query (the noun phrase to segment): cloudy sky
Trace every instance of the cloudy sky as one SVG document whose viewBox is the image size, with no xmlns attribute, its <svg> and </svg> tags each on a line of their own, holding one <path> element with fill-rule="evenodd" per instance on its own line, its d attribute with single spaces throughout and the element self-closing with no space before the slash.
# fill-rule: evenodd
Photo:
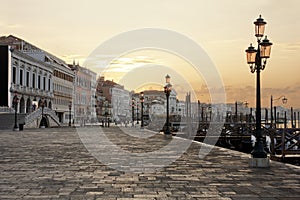
<svg viewBox="0 0 300 200">
<path fill-rule="evenodd" d="M 285 95 L 288 99 L 287 107 L 293 106 L 300 107 L 300 82 L 298 78 L 300 70 L 300 33 L 299 16 L 300 1 L 296 0 L 279 1 L 275 0 L 256 0 L 248 1 L 226 0 L 188 0 L 184 1 L 164 0 L 129 0 L 125 1 L 117 0 L 104 1 L 98 0 L 79 1 L 75 0 L 12 0 L 1 2 L 0 13 L 0 35 L 14 35 L 38 46 L 71 63 L 75 60 L 81 64 L 87 63 L 86 61 L 101 44 L 122 33 L 138 29 L 150 28 L 170 30 L 183 35 L 195 42 L 205 51 L 217 69 L 223 81 L 228 102 L 241 101 L 248 101 L 251 107 L 255 107 L 255 75 L 251 73 L 245 59 L 245 50 L 251 43 L 256 44 L 253 23 L 260 14 L 267 21 L 266 34 L 273 43 L 271 57 L 268 61 L 266 68 L 262 73 L 262 91 L 263 105 L 268 106 L 272 94 L 274 98 Z M 174 86 L 184 94 L 186 86 L 180 78 L 176 78 L 179 73 L 185 81 L 198 86 L 191 86 L 203 101 L 210 99 L 205 94 L 208 87 L 205 76 L 200 80 L 193 80 L 191 63 L 178 55 L 158 50 L 146 51 L 142 50 L 119 55 L 114 52 L 108 52 L 99 59 L 96 66 L 86 66 L 100 73 L 99 64 L 115 59 L 105 73 L 106 77 L 127 85 L 131 89 L 137 89 L 153 83 L 153 87 L 158 86 L 168 71 L 168 67 L 173 67 L 170 71 Z M 133 85 L 133 81 L 146 76 L 150 79 L 140 85 Z M 157 71 L 146 71 L 150 64 L 156 69 L 160 66 L 166 66 Z M 121 79 L 125 74 L 134 73 L 134 78 Z M 161 77 L 161 80 L 153 78 L 151 83 L 151 77 Z M 146 64 L 145 70 L 138 69 Z M 274 103 L 280 105 L 280 100 Z"/>
</svg>

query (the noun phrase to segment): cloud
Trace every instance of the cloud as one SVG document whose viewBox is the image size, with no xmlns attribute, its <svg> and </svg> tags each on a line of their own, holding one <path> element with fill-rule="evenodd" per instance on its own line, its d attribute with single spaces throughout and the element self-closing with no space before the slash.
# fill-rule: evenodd
<svg viewBox="0 0 300 200">
<path fill-rule="evenodd" d="M 83 67 L 84 66 L 96 72 L 97 73 L 101 73 L 106 67 L 110 65 L 110 63 L 113 59 L 117 57 L 117 55 L 109 54 L 95 54 L 97 55 L 90 56 L 84 59 L 83 63 Z"/>
<path fill-rule="evenodd" d="M 106 74 L 108 72 L 124 73 L 126 73 L 130 71 L 131 69 L 132 71 L 132 66 L 130 67 L 124 66 L 124 64 L 120 65 L 122 64 L 112 64 L 114 65 L 109 65 L 109 67 L 105 69 Z"/>
<path fill-rule="evenodd" d="M 68 59 L 81 59 L 86 57 L 86 56 L 78 54 L 72 54 L 68 55 L 64 55 L 61 57 Z"/>
<path fill-rule="evenodd" d="M 287 43 L 283 43 L 279 44 L 281 50 L 282 49 L 284 51 L 299 51 L 300 49 L 300 40 L 299 42 Z"/>
<path fill-rule="evenodd" d="M 117 64 L 129 65 L 140 64 L 145 64 L 154 63 L 158 64 L 159 63 L 155 60 L 149 57 L 143 56 L 138 56 L 136 57 L 122 57 L 115 59 L 111 62 L 112 65 Z"/>
<path fill-rule="evenodd" d="M 131 58 L 118 58 L 110 62 L 111 65 L 120 64 L 125 65 L 129 65 L 133 64 L 133 62 Z"/>
<path fill-rule="evenodd" d="M 20 24 L 10 24 L 6 26 L 10 29 L 16 29 L 24 27 Z"/>
<path fill-rule="evenodd" d="M 272 94 L 273 98 L 273 99 L 277 99 L 280 97 L 285 96 L 288 100 L 288 104 L 284 106 L 292 106 L 298 108 L 300 107 L 300 103 L 298 101 L 300 97 L 300 82 L 298 85 L 297 83 L 282 87 L 270 88 L 272 87 L 266 88 L 261 88 L 261 101 L 262 107 L 269 107 L 270 105 L 270 99 Z M 225 88 L 226 90 L 227 102 L 244 101 L 250 102 L 249 103 L 249 107 L 256 107 L 256 88 L 253 86 L 248 86 L 250 85 L 246 86 L 226 86 Z M 273 103 L 276 105 L 282 105 L 281 101 L 277 100 Z"/>
<path fill-rule="evenodd" d="M 108 64 L 107 63 L 107 68 L 105 69 L 105 73 L 126 73 L 136 68 L 138 68 L 145 65 L 152 64 L 159 64 L 159 62 L 158 61 L 147 56 L 135 56 L 133 57 L 120 57 L 113 60 Z"/>
<path fill-rule="evenodd" d="M 223 40 L 225 39 L 221 40 L 213 40 L 209 42 L 212 44 L 219 44 L 217 45 L 222 44 L 227 44 L 238 43 L 244 40 L 245 39 L 239 38 L 235 38 L 237 39 L 231 39 Z"/>
<path fill-rule="evenodd" d="M 17 24 L 8 24 L 0 21 L 0 25 L 1 29 L 6 29 L 10 31 L 14 29 L 19 29 L 23 27 L 23 25 L 19 24 L 15 23 Z"/>
</svg>

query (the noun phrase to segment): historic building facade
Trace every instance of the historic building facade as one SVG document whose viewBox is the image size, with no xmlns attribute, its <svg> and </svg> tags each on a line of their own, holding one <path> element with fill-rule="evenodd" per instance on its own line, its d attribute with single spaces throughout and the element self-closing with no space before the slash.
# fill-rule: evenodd
<svg viewBox="0 0 300 200">
<path fill-rule="evenodd" d="M 101 121 L 109 116 L 109 117 L 111 121 L 120 122 L 129 122 L 131 118 L 131 100 L 130 93 L 128 90 L 124 89 L 124 86 L 118 84 L 110 80 L 105 80 L 104 77 L 99 77 L 97 81 L 97 116 L 99 121 Z"/>
<path fill-rule="evenodd" d="M 96 94 L 96 73 L 95 73 L 88 69 L 80 66 L 77 63 L 77 65 L 74 63 L 68 67 L 72 68 L 75 73 L 75 79 L 74 102 L 74 119 L 76 124 L 84 125 L 86 123 L 96 122 L 96 113 L 95 108 L 96 102 L 95 104 Z"/>
<path fill-rule="evenodd" d="M 72 122 L 73 116 L 74 104 L 73 99 L 74 83 L 74 73 L 71 69 L 61 65 L 53 64 L 55 68 L 54 67 L 53 80 L 53 85 L 54 101 L 53 108 L 58 116 L 61 123 L 67 123 L 71 120 Z"/>
<path fill-rule="evenodd" d="M 0 46 L 1 73 L 3 78 L 1 81 L 1 106 L 13 107 L 13 99 L 16 94 L 19 100 L 17 110 L 20 113 L 29 113 L 33 111 L 41 105 L 42 99 L 44 103 L 44 106 L 52 108 L 53 104 L 53 86 L 52 88 L 53 69 L 47 64 L 39 61 L 25 54 L 19 50 L 17 45 L 8 45 L 0 41 L 3 45 Z M 6 73 L 3 74 L 5 69 Z"/>
<path fill-rule="evenodd" d="M 73 105 L 74 77 L 74 73 L 70 67 L 62 60 L 51 54 L 13 35 L 0 37 L 0 44 L 5 45 L 9 45 L 9 54 L 15 57 L 7 61 L 13 64 L 9 70 L 10 76 L 10 85 L 15 88 L 10 89 L 11 93 L 16 91 L 23 95 L 29 95 L 28 90 L 32 91 L 31 96 L 25 96 L 26 100 L 24 109 L 22 97 L 21 96 L 20 103 L 21 112 L 28 110 L 29 112 L 29 107 L 30 101 L 32 101 L 33 109 L 40 105 L 42 98 L 44 102 L 44 105 L 56 111 L 56 113 L 59 119 L 60 123 L 68 123 L 70 120 L 70 111 L 73 116 Z M 10 94 L 10 101 L 13 94 Z M 24 61 L 20 60 L 21 56 Z M 17 84 L 11 84 L 15 82 Z"/>
<path fill-rule="evenodd" d="M 145 115 L 147 113 L 151 115 L 154 114 L 159 115 L 166 114 L 166 105 L 167 107 L 166 96 L 164 92 L 165 91 L 153 90 L 145 90 L 144 92 L 143 90 L 144 96 L 144 111 Z M 169 110 L 170 114 L 178 114 L 177 111 L 177 94 L 175 90 L 172 90 L 169 97 Z M 134 93 L 133 96 L 136 105 L 140 105 L 140 93 Z"/>
<path fill-rule="evenodd" d="M 113 87 L 111 89 L 111 93 L 112 99 L 111 97 L 112 110 L 112 114 L 113 120 L 117 122 L 121 122 L 125 123 L 130 121 L 131 119 L 131 107 L 130 103 L 131 101 L 130 97 L 130 93 L 127 89 L 126 91 L 123 86 L 117 84 Z"/>
</svg>

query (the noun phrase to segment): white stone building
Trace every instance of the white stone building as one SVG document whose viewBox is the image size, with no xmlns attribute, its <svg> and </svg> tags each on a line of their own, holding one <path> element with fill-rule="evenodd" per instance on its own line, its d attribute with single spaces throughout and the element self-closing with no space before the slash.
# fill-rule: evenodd
<svg viewBox="0 0 300 200">
<path fill-rule="evenodd" d="M 114 121 L 118 121 L 125 122 L 125 121 L 129 122 L 131 119 L 131 103 L 130 92 L 122 87 L 118 86 L 120 85 L 115 85 L 115 86 L 111 88 L 111 93 L 112 117 Z"/>
<path fill-rule="evenodd" d="M 0 44 L 4 44 L 9 45 L 17 51 L 11 54 L 19 54 L 16 52 L 22 53 L 24 58 L 26 56 L 27 60 L 30 60 L 40 64 L 35 66 L 35 65 L 31 63 L 26 64 L 22 62 L 19 63 L 16 69 L 16 80 L 17 86 L 23 82 L 23 84 L 28 85 L 27 81 L 36 80 L 31 84 L 37 84 L 30 86 L 35 89 L 32 94 L 33 97 L 35 93 L 34 102 L 38 102 L 39 105 L 41 101 L 36 97 L 42 98 L 43 96 L 46 106 L 54 110 L 55 110 L 60 122 L 63 123 L 69 123 L 69 107 L 71 104 L 71 115 L 73 115 L 73 104 L 72 100 L 74 87 L 74 73 L 68 66 L 64 61 L 49 53 L 21 39 L 11 35 L 9 36 L 4 36 L 0 38 Z M 21 85 L 21 90 L 23 89 L 23 85 Z M 18 63 L 14 61 L 16 65 Z M 29 68 L 33 70 L 31 72 Z M 14 74 L 14 71 L 10 72 Z M 23 106 L 21 110 L 23 112 Z M 24 66 L 29 66 L 27 68 Z"/>
<path fill-rule="evenodd" d="M 27 44 L 27 50 L 23 50 L 26 54 L 36 59 L 46 63 L 53 69 L 53 93 L 54 95 L 53 100 L 53 104 L 52 109 L 55 110 L 57 116 L 58 116 L 60 123 L 67 124 L 74 119 L 73 113 L 74 115 L 74 110 L 73 91 L 75 90 L 74 77 L 74 71 L 62 60 L 51 54 L 29 44 Z M 69 116 L 71 112 L 71 117 Z"/>
<path fill-rule="evenodd" d="M 151 115 L 155 114 L 156 115 L 165 115 L 166 113 L 166 105 L 167 107 L 166 95 L 164 91 L 154 90 L 145 90 L 144 92 L 143 90 L 144 96 L 144 113 L 148 113 Z M 177 114 L 178 105 L 177 104 L 177 94 L 175 90 L 172 90 L 169 97 L 169 114 Z M 136 93 L 132 96 L 134 96 L 135 102 L 139 102 L 139 94 L 141 93 Z"/>
<path fill-rule="evenodd" d="M 186 103 L 183 101 L 177 101 L 176 106 L 176 114 L 181 115 L 179 116 L 185 117 L 186 115 Z"/>
<path fill-rule="evenodd" d="M 1 62 L 5 62 L 6 64 L 1 66 L 7 70 L 6 75 L 2 74 L 2 75 L 5 80 L 1 80 L 1 93 L 3 96 L 1 99 L 1 106 L 5 106 L 12 107 L 13 103 L 12 102 L 15 94 L 19 97 L 19 102 L 17 110 L 20 113 L 30 113 L 37 108 L 40 104 L 42 99 L 44 99 L 45 107 L 52 108 L 53 100 L 53 87 L 52 85 L 53 71 L 52 67 L 45 63 L 39 61 L 19 51 L 17 46 L 2 45 L 0 46 L 1 50 L 0 54 L 1 56 Z M 5 76 L 8 78 L 4 78 Z"/>
</svg>

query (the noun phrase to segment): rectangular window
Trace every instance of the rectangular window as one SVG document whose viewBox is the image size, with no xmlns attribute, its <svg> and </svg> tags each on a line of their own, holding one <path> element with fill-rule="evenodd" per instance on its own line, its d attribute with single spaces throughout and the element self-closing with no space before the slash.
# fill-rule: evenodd
<svg viewBox="0 0 300 200">
<path fill-rule="evenodd" d="M 23 85 L 23 71 L 24 70 L 20 69 L 20 85 Z"/>
<path fill-rule="evenodd" d="M 15 85 L 16 83 L 16 69 L 17 68 L 13 67 L 12 76 L 13 74 L 12 80 Z"/>
<path fill-rule="evenodd" d="M 41 78 L 39 74 L 38 77 L 38 89 L 41 89 Z"/>
<path fill-rule="evenodd" d="M 30 77 L 30 74 L 27 70 L 26 75 L 26 87 L 29 87 L 29 85 L 30 79 L 29 81 Z"/>
<path fill-rule="evenodd" d="M 35 74 L 33 72 L 32 77 L 32 88 L 35 88 L 36 78 L 35 79 Z"/>
<path fill-rule="evenodd" d="M 46 90 L 46 77 L 43 77 L 43 90 Z"/>
<path fill-rule="evenodd" d="M 48 92 L 49 90 L 50 92 L 51 86 L 50 83 L 51 85 L 51 80 L 49 78 L 48 81 Z"/>
</svg>

